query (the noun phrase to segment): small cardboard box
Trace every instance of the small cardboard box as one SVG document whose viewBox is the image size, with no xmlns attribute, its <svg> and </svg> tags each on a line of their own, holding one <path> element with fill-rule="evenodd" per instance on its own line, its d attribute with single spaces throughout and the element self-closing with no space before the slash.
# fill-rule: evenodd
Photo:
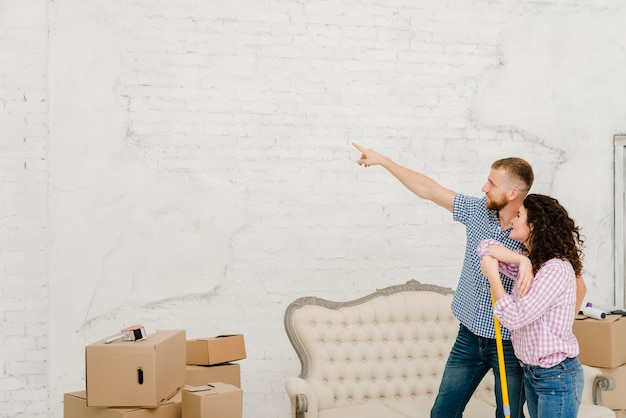
<svg viewBox="0 0 626 418">
<path fill-rule="evenodd" d="M 246 357 L 244 338 L 241 333 L 236 335 L 225 335 L 208 338 L 193 339 L 187 340 L 187 364 L 192 365 L 213 365 L 245 359 Z"/>
<path fill-rule="evenodd" d="M 602 392 L 602 401 L 605 407 L 615 410 L 626 409 L 626 364 L 619 367 L 613 368 L 598 368 L 604 375 L 611 376 L 615 379 L 616 383 L 615 390 Z"/>
<path fill-rule="evenodd" d="M 223 364 L 210 366 L 196 365 L 186 365 L 186 384 L 192 386 L 201 386 L 206 385 L 207 382 L 221 382 L 233 385 L 237 387 L 241 388 L 240 371 L 240 365 L 236 363 L 227 363 Z"/>
<path fill-rule="evenodd" d="M 157 408 L 152 408 L 148 409 L 142 408 L 99 407 L 87 407 L 86 391 L 80 391 L 64 394 L 64 418 L 180 418 L 182 413 L 182 392 L 178 391 L 173 397 L 165 401 Z"/>
<path fill-rule="evenodd" d="M 579 360 L 584 364 L 597 367 L 612 368 L 620 366 L 626 362 L 626 317 L 619 315 L 607 315 L 604 319 L 600 320 L 578 315 L 573 325 L 573 331 L 579 343 L 580 349 Z"/>
<path fill-rule="evenodd" d="M 186 361 L 186 334 L 184 330 L 173 330 L 169 331 L 157 331 L 142 341 L 124 341 L 120 340 L 107 344 L 102 340 L 86 346 L 86 389 L 88 406 L 113 407 L 134 407 L 153 408 L 158 406 L 184 386 Z"/>
<path fill-rule="evenodd" d="M 214 382 L 204 386 L 192 386 L 186 385 L 182 392 L 182 418 L 242 418 L 243 402 L 243 393 L 241 389 L 229 384 L 218 382 Z"/>
</svg>

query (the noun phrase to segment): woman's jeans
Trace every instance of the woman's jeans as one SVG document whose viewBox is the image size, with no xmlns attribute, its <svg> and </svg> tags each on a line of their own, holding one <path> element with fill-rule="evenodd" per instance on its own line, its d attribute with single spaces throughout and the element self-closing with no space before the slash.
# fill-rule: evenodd
<svg viewBox="0 0 626 418">
<path fill-rule="evenodd" d="M 583 367 L 577 358 L 567 358 L 557 365 L 549 368 L 545 368 L 523 364 L 526 399 L 528 408 L 531 418 L 569 418 L 577 416 L 583 391 L 584 379 Z"/>
<path fill-rule="evenodd" d="M 489 370 L 493 370 L 495 377 L 495 393 L 497 405 L 496 418 L 504 418 L 496 342 L 496 340 L 477 336 L 464 326 L 460 325 L 459 333 L 447 361 L 437 397 L 431 412 L 431 418 L 461 418 L 466 405 L 477 387 Z M 514 354 L 511 341 L 505 340 L 503 345 L 511 418 L 523 418 L 524 391 L 523 372 L 519 361 Z"/>
</svg>

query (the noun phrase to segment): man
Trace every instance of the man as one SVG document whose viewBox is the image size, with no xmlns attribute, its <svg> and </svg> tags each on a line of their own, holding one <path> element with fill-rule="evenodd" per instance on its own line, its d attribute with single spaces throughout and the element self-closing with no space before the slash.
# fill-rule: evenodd
<svg viewBox="0 0 626 418">
<path fill-rule="evenodd" d="M 511 250 L 519 250 L 522 244 L 509 238 L 510 226 L 534 180 L 533 168 L 524 160 L 519 158 L 506 158 L 494 162 L 487 180 L 482 190 L 486 195 L 481 198 L 466 196 L 445 188 L 429 177 L 397 164 L 390 159 L 372 150 L 353 144 L 362 154 L 357 163 L 366 167 L 381 165 L 420 198 L 429 200 L 453 213 L 453 218 L 466 226 L 466 251 L 462 271 L 452 304 L 452 311 L 460 322 L 459 333 L 449 356 L 437 397 L 431 412 L 431 418 L 461 418 L 466 405 L 480 382 L 491 368 L 495 376 L 497 411 L 497 418 L 505 417 L 502 400 L 491 296 L 489 282 L 482 273 L 476 249 L 479 242 L 485 239 L 495 239 Z M 523 417 L 524 392 L 523 371 L 514 354 L 508 330 L 502 327 L 502 335 L 511 418 Z M 525 295 L 532 282 L 532 271 L 521 271 L 518 283 L 521 295 Z M 509 294 L 514 284 L 512 280 L 502 274 L 502 283 Z"/>
</svg>

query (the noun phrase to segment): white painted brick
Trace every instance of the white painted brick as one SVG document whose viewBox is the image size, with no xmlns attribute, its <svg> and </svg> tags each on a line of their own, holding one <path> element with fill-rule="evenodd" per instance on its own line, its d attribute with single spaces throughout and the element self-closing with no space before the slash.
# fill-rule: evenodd
<svg viewBox="0 0 626 418">
<path fill-rule="evenodd" d="M 46 12 L 45 2 L 27 2 L 5 1 L 0 16 L 0 61 L 2 65 L 0 69 L 0 118 L 3 128 L 3 139 L 0 150 L 4 157 L 0 165 L 0 193 L 3 197 L 2 224 L 0 231 L 3 253 L 0 263 L 3 267 L 0 317 L 3 321 L 0 355 L 4 377 L 0 379 L 0 410 L 4 417 L 28 416 L 33 417 L 47 417 L 47 373 L 46 366 L 47 316 L 47 292 L 38 292 L 48 284 L 46 275 L 31 276 L 32 270 L 46 270 L 45 258 L 32 257 L 27 264 L 23 262 L 32 249 L 45 247 L 46 235 L 38 233 L 45 230 L 46 217 L 33 218 L 34 208 L 46 208 L 47 176 L 46 167 L 38 165 L 46 151 L 47 104 L 46 99 Z M 40 339 L 36 339 L 26 333 L 27 323 L 39 324 Z M 24 169 L 24 164 L 27 160 L 33 162 L 32 167 L 42 174 L 35 174 Z M 36 378 L 37 385 L 29 384 L 27 376 Z M 19 198 L 28 195 L 27 201 Z M 36 311 L 27 314 L 34 306 Z M 29 302 L 37 305 L 28 306 Z"/>
<path fill-rule="evenodd" d="M 25 376 L 34 375 L 45 375 L 46 367 L 44 362 L 34 362 L 30 361 L 28 362 L 15 362 L 9 365 L 8 364 L 4 371 L 10 375 L 27 375 Z M 29 397 L 33 396 L 30 393 L 28 396 Z M 36 392 L 35 390 L 32 391 Z"/>
<path fill-rule="evenodd" d="M 491 159 L 518 153 L 530 156 L 543 174 L 537 185 L 552 192 L 556 166 L 576 153 L 534 133 L 483 123 L 472 113 L 479 88 L 492 73 L 512 64 L 503 55 L 503 36 L 534 20 L 624 11 L 619 0 L 472 2 L 464 4 L 395 0 L 375 3 L 318 1 L 156 2 L 152 0 L 104 2 L 0 0 L 0 188 L 0 317 L 6 325 L 0 345 L 1 368 L 15 376 L 0 376 L 0 415 L 61 418 L 63 390 L 82 386 L 84 376 L 72 353 L 81 352 L 83 343 L 120 322 L 140 318 L 205 332 L 238 329 L 245 331 L 250 354 L 241 367 L 246 389 L 244 411 L 247 418 L 289 416 L 283 378 L 297 374 L 299 365 L 283 334 L 282 314 L 287 303 L 307 292 L 336 300 L 361 296 L 375 288 L 413 278 L 438 279 L 455 287 L 463 251 L 463 230 L 446 211 L 417 199 L 381 168 L 362 169 L 354 163 L 359 153 L 350 146 L 352 140 L 383 151 L 397 161 L 435 176 L 443 184 L 468 193 L 479 193 Z M 83 304 L 75 311 L 65 305 L 67 297 L 92 300 L 106 283 L 98 283 L 109 246 L 107 230 L 142 204 L 131 199 L 144 188 L 141 178 L 190 176 L 201 179 L 212 204 L 186 212 L 195 195 L 165 205 L 174 222 L 196 211 L 219 223 L 239 225 L 228 234 L 230 257 L 216 288 L 205 293 L 128 308 L 109 317 L 87 319 Z M 118 183 L 116 173 L 127 164 L 136 164 L 129 172 L 138 176 Z M 602 203 L 608 200 L 606 187 L 594 191 Z M 592 249 L 590 259 L 606 264 L 611 263 Z M 604 226 L 597 235 L 610 236 L 610 226 Z M 610 142 L 610 132 L 594 133 Z M 99 178 L 93 166 L 108 173 Z M 66 310 L 71 311 L 71 321 L 63 321 Z M 610 145 L 598 151 L 610 156 Z M 85 120 L 98 123 L 95 130 Z"/>
</svg>

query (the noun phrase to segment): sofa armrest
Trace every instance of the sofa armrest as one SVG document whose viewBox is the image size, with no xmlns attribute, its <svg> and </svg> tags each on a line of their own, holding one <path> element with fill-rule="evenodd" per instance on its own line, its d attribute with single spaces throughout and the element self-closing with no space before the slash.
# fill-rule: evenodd
<svg viewBox="0 0 626 418">
<path fill-rule="evenodd" d="M 288 377 L 285 386 L 291 404 L 292 418 L 318 418 L 318 405 L 317 398 L 310 384 L 305 380 L 299 377 Z"/>
<path fill-rule="evenodd" d="M 295 406 L 296 418 L 304 418 L 304 414 L 309 411 L 308 410 L 308 398 L 303 394 L 297 394 L 295 400 Z"/>
<path fill-rule="evenodd" d="M 614 390 L 616 386 L 616 382 L 614 377 L 600 374 L 595 376 L 592 388 L 593 388 L 592 397 L 593 404 L 603 406 L 602 397 L 602 391 Z"/>
<path fill-rule="evenodd" d="M 601 370 L 591 366 L 583 365 L 585 380 L 585 388 L 583 392 L 583 396 L 582 403 L 590 403 L 594 405 L 603 405 L 602 398 L 602 392 L 605 391 L 614 390 L 616 386 L 616 381 L 612 376 L 604 375 Z"/>
</svg>

